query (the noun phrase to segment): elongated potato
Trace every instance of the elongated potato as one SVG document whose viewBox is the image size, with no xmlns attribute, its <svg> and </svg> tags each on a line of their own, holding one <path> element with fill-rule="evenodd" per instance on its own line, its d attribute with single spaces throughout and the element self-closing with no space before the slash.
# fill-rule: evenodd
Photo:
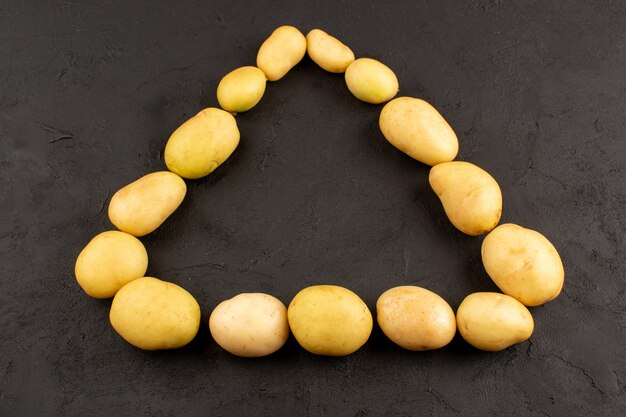
<svg viewBox="0 0 626 417">
<path fill-rule="evenodd" d="M 169 170 L 184 178 L 191 179 L 197 179 L 208 175 L 223 163 L 233 152 L 239 143 L 240 135 L 235 119 L 231 114 L 223 110 L 215 108 L 208 108 L 203 110 L 176 129 L 167 142 L 164 153 L 165 162 Z"/>
<path fill-rule="evenodd" d="M 376 60 L 368 58 L 359 58 L 351 63 L 346 70 L 345 75 L 346 84 L 355 97 L 363 101 L 374 104 L 382 103 L 391 99 L 397 94 L 399 87 L 397 77 L 391 69 L 382 63 Z"/>
<path fill-rule="evenodd" d="M 353 292 L 345 288 L 332 285 L 318 285 L 303 289 L 292 300 L 288 308 L 288 320 L 291 330 L 299 344 L 309 352 L 320 355 L 335 356 L 342 356 L 350 354 L 359 349 L 368 339 L 371 333 L 373 324 L 372 316 L 366 304 Z"/>
<path fill-rule="evenodd" d="M 502 196 L 500 188 L 495 179 L 484 170 L 473 164 L 461 161 L 442 162 L 432 167 L 429 174 L 430 185 L 441 201 L 447 216 L 454 226 L 465 234 L 477 236 L 488 232 L 496 226 L 500 218 L 502 210 Z"/>
<path fill-rule="evenodd" d="M 564 268 L 560 257 L 557 251 L 550 241 L 538 232 L 513 224 L 504 224 L 499 226 L 487 235 L 483 242 L 481 252 L 484 266 L 488 274 L 499 288 L 506 294 L 511 296 L 528 306 L 537 306 L 545 303 L 557 297 L 561 292 L 564 281 Z"/>
<path fill-rule="evenodd" d="M 85 247 L 78 256 L 75 266 L 75 276 L 82 289 L 89 295 L 95 298 L 109 298 L 114 296 L 119 289 L 129 282 L 144 276 L 148 265 L 148 256 L 145 248 L 139 240 L 130 234 L 118 231 L 106 231 L 95 236 Z"/>
<path fill-rule="evenodd" d="M 464 299 L 457 311 L 457 327 L 462 337 L 469 343 L 479 349 L 487 351 L 499 351 L 526 340 L 532 335 L 534 328 L 534 321 L 532 315 L 525 306 L 512 297 L 502 294 L 490 292 L 481 292 L 471 294 Z"/>
<path fill-rule="evenodd" d="M 287 74 L 288 71 L 301 61 L 306 52 L 307 44 L 305 36 L 297 29 L 291 26 L 281 26 L 275 30 L 265 42 L 261 46 L 257 55 L 257 67 L 263 71 L 269 81 L 277 81 Z"/>
<path fill-rule="evenodd" d="M 355 56 L 351 49 L 335 38 L 320 29 L 313 29 L 306 35 L 307 47 L 307 51 L 310 58 L 323 69 L 332 73 L 344 73 L 349 65 L 355 60 Z"/>
<path fill-rule="evenodd" d="M 155 230 L 175 211 L 183 200 L 186 193 L 186 184 L 178 175 L 167 171 L 161 171 L 146 175 L 117 191 L 111 199 L 108 210 L 109 220 L 120 230 L 135 236 L 143 236 Z"/>
<path fill-rule="evenodd" d="M 456 156 L 459 148 L 457 137 L 451 127 L 436 109 L 424 100 L 408 97 L 399 97 L 386 104 L 382 109 L 379 120 L 380 129 L 387 140 L 398 149 L 417 160 L 431 166 L 444 162 L 452 161 Z"/>
<path fill-rule="evenodd" d="M 192 295 L 178 285 L 150 277 L 143 277 L 131 282 L 120 289 L 113 300 L 110 312 L 110 322 L 119 335 L 132 345 L 141 349 L 148 350 L 173 349 L 186 345 L 195 337 L 199 329 L 200 317 L 200 307 Z"/>
<path fill-rule="evenodd" d="M 400 286 L 385 291 L 379 298 L 376 304 L 377 320 L 382 330 L 389 339 L 400 346 L 409 350 L 420 351 L 440 348 L 448 344 L 453 338 L 456 332 L 456 320 L 454 312 L 447 302 L 437 294 L 426 289 L 414 286 Z"/>
<path fill-rule="evenodd" d="M 236 113 L 248 111 L 258 103 L 264 94 L 266 86 L 266 78 L 264 72 L 256 67 L 250 66 L 246 66 L 234 70 L 222 78 L 217 89 L 217 98 L 220 105 L 225 111 Z"/>
</svg>

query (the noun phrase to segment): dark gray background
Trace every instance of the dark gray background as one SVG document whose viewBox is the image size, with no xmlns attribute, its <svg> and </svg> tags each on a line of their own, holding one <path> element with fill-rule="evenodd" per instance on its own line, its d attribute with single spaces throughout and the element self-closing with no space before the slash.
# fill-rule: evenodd
<svg viewBox="0 0 626 417">
<path fill-rule="evenodd" d="M 0 416 L 396 416 L 447 415 L 616 416 L 625 414 L 625 254 L 626 8 L 625 1 L 519 2 L 346 2 L 211 2 L 43 1 L 1 0 L 0 9 Z M 457 338 L 445 349 L 423 353 L 405 352 L 386 340 L 378 328 L 361 351 L 344 358 L 314 357 L 298 347 L 293 338 L 277 355 L 249 361 L 226 354 L 211 339 L 206 321 L 215 304 L 240 292 L 269 292 L 287 303 L 302 287 L 320 283 L 342 284 L 358 293 L 373 310 L 378 295 L 394 285 L 416 284 L 440 293 L 455 309 L 468 293 L 495 288 L 480 264 L 480 238 L 467 237 L 451 227 L 427 181 L 428 168 L 392 148 L 377 129 L 379 106 L 359 102 L 348 91 L 341 76 L 325 73 L 307 58 L 278 83 L 270 83 L 260 105 L 237 118 L 242 140 L 234 155 L 208 178 L 188 182 L 188 195 L 179 210 L 156 232 L 143 239 L 150 256 L 149 274 L 178 283 L 195 295 L 203 310 L 201 331 L 193 343 L 177 351 L 143 353 L 124 342 L 108 324 L 109 301 L 92 300 L 81 291 L 73 278 L 73 261 L 92 236 L 111 227 L 106 215 L 108 200 L 117 189 L 151 171 L 164 169 L 161 152 L 171 131 L 202 108 L 216 105 L 215 90 L 220 77 L 238 66 L 254 64 L 258 47 L 276 26 L 290 23 L 305 32 L 318 26 L 339 37 L 358 54 L 383 60 L 399 75 L 401 94 L 422 97 L 434 104 L 454 127 L 461 142 L 459 158 L 481 165 L 499 181 L 504 195 L 504 220 L 542 231 L 560 251 L 566 270 L 565 290 L 557 300 L 532 310 L 537 328 L 530 341 L 498 353 L 481 353 Z"/>
</svg>

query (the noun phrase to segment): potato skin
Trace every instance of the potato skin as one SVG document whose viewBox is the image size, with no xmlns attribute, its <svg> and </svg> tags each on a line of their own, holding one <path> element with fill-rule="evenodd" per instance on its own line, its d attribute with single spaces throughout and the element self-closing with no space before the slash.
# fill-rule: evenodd
<svg viewBox="0 0 626 417">
<path fill-rule="evenodd" d="M 452 161 L 456 156 L 459 148 L 458 140 L 455 133 L 447 122 L 435 108 L 424 100 L 408 97 L 400 97 L 392 100 L 383 107 L 379 120 L 380 129 L 387 140 L 396 148 L 417 160 L 431 166 L 444 162 Z"/>
<path fill-rule="evenodd" d="M 221 303 L 214 309 L 210 317 L 209 324 L 210 331 L 215 341 L 225 350 L 235 355 L 245 357 L 259 357 L 268 355 L 280 349 L 288 339 L 290 333 L 287 318 L 287 309 L 281 301 L 271 295 L 260 293 L 243 293 Z"/>
<path fill-rule="evenodd" d="M 376 60 L 368 58 L 359 58 L 352 62 L 345 71 L 345 80 L 348 87 L 355 97 L 363 101 L 374 104 L 382 103 L 391 99 L 397 94 L 399 87 L 397 77 L 391 69 L 382 63 Z"/>
<path fill-rule="evenodd" d="M 560 294 L 564 281 L 564 268 L 560 257 L 556 249 L 548 239 L 538 232 L 513 224 L 504 224 L 499 226 L 486 236 L 482 244 L 481 253 L 484 267 L 496 285 L 506 294 L 515 298 L 527 306 L 538 306 L 554 299 Z"/>
<path fill-rule="evenodd" d="M 184 178 L 191 179 L 201 178 L 211 173 L 225 161 L 234 151 L 239 143 L 240 135 L 235 119 L 232 114 L 217 108 L 206 108 L 188 120 L 173 132 L 166 145 L 164 153 L 165 162 L 169 170 Z"/>
<path fill-rule="evenodd" d="M 337 39 L 325 32 L 319 29 L 313 29 L 306 35 L 307 47 L 307 51 L 310 58 L 323 69 L 332 73 L 344 73 L 349 65 L 355 60 L 355 56 L 352 50 Z"/>
<path fill-rule="evenodd" d="M 372 315 L 364 302 L 353 292 L 345 288 L 332 285 L 318 285 L 303 289 L 292 300 L 288 309 L 288 319 L 291 330 L 298 343 L 305 349 L 314 354 L 332 356 L 344 356 L 352 353 L 359 349 L 368 339 L 371 333 L 373 325 Z"/>
<path fill-rule="evenodd" d="M 95 236 L 80 253 L 75 264 L 75 275 L 78 283 L 87 294 L 95 298 L 109 298 L 114 296 L 119 289 L 129 282 L 144 276 L 148 265 L 148 255 L 146 249 L 140 241 L 130 234 L 118 231 L 106 231 Z"/>
<path fill-rule="evenodd" d="M 461 161 L 442 162 L 432 167 L 429 174 L 429 182 L 433 190 L 440 199 L 448 218 L 455 227 L 464 233 L 475 236 L 484 234 L 492 230 L 499 222 L 502 211 L 502 194 L 499 186 L 495 179 L 484 170 L 473 164 Z"/>
<path fill-rule="evenodd" d="M 121 337 L 134 346 L 146 350 L 153 350 L 172 349 L 184 346 L 192 340 L 198 332 L 200 320 L 200 307 L 192 295 L 178 285 L 150 277 L 144 277 L 133 281 L 121 288 L 115 296 L 111 305 L 110 320 L 113 327 Z"/>
<path fill-rule="evenodd" d="M 263 71 L 269 81 L 277 81 L 287 74 L 288 71 L 301 61 L 306 52 L 307 44 L 305 36 L 296 28 L 292 26 L 281 26 L 274 31 L 264 42 L 259 49 L 257 56 L 257 67 Z"/>
<path fill-rule="evenodd" d="M 480 292 L 468 295 L 462 302 L 457 311 L 457 327 L 462 337 L 473 346 L 484 351 L 499 351 L 526 340 L 532 335 L 534 328 L 534 321 L 532 315 L 525 306 L 511 296 L 490 292 Z"/>
<path fill-rule="evenodd" d="M 456 332 L 456 320 L 454 312 L 448 303 L 437 294 L 426 289 L 415 286 L 400 286 L 388 290 L 379 297 L 376 306 L 378 324 L 387 337 L 395 343 L 408 350 L 419 351 L 441 348 L 449 343 L 453 338 Z"/>
<path fill-rule="evenodd" d="M 155 230 L 176 210 L 183 200 L 186 193 L 186 184 L 178 175 L 165 171 L 148 174 L 120 189 L 113 196 L 109 204 L 108 213 L 111 223 L 120 230 L 135 236 L 143 236 Z"/>
<path fill-rule="evenodd" d="M 217 98 L 221 107 L 228 112 L 237 113 L 248 111 L 260 101 L 265 91 L 266 85 L 266 77 L 262 70 L 256 67 L 250 66 L 246 66 L 235 69 L 222 78 L 217 89 Z"/>
</svg>

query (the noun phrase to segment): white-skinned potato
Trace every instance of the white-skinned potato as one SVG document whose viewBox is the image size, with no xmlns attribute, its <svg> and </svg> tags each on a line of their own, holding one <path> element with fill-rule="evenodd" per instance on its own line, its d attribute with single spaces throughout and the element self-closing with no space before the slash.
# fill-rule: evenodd
<svg viewBox="0 0 626 417">
<path fill-rule="evenodd" d="M 397 94 L 399 88 L 398 79 L 392 70 L 381 62 L 370 58 L 359 58 L 352 62 L 345 71 L 345 80 L 348 87 L 355 97 L 363 101 L 374 104 L 379 104 L 389 100 Z"/>
<path fill-rule="evenodd" d="M 561 292 L 564 281 L 564 268 L 560 257 L 556 249 L 548 239 L 538 232 L 513 224 L 504 224 L 499 226 L 486 236 L 482 244 L 481 253 L 484 266 L 488 274 L 501 291 L 515 298 L 527 306 L 537 306 L 545 303 L 557 297 Z"/>
<path fill-rule="evenodd" d="M 408 97 L 400 97 L 392 100 L 383 107 L 379 119 L 379 126 L 386 139 L 396 148 L 417 160 L 431 166 L 444 162 L 452 161 L 456 156 L 459 148 L 458 140 L 455 133 L 447 122 L 435 108 L 424 100 Z"/>
<path fill-rule="evenodd" d="M 237 113 L 248 111 L 260 101 L 265 91 L 267 81 L 264 72 L 257 67 L 249 66 L 243 66 L 232 71 L 222 78 L 217 89 L 217 98 L 221 107 L 228 112 Z"/>
<path fill-rule="evenodd" d="M 534 328 L 534 319 L 526 307 L 514 298 L 504 294 L 489 292 L 480 292 L 468 295 L 462 302 L 457 311 L 457 327 L 462 337 L 469 343 L 479 349 L 487 351 L 499 351 L 526 340 L 532 335 Z"/>
<path fill-rule="evenodd" d="M 460 161 L 453 161 L 438 164 L 432 167 L 429 174 L 429 182 L 433 190 L 440 199 L 448 218 L 455 227 L 464 233 L 475 236 L 484 234 L 492 230 L 499 222 L 502 211 L 502 195 L 499 185 L 493 177 L 481 168 L 471 163 Z"/>
<path fill-rule="evenodd" d="M 78 283 L 87 294 L 95 298 L 109 298 L 114 296 L 118 290 L 130 281 L 144 276 L 148 265 L 148 255 L 144 246 L 139 240 L 130 234 L 118 231 L 106 231 L 95 236 L 80 253 L 75 264 L 75 275 Z"/>
<path fill-rule="evenodd" d="M 263 71 L 269 81 L 277 81 L 287 74 L 288 71 L 301 61 L 306 52 L 307 44 L 305 36 L 296 28 L 292 26 L 281 26 L 275 30 L 261 46 L 257 55 L 257 67 Z"/>
<path fill-rule="evenodd" d="M 319 29 L 313 29 L 306 35 L 307 45 L 307 51 L 310 58 L 323 69 L 332 73 L 344 73 L 349 65 L 355 60 L 355 56 L 352 50 L 337 39 L 325 32 Z"/>
<path fill-rule="evenodd" d="M 260 293 L 243 293 L 221 303 L 213 310 L 209 320 L 210 331 L 215 341 L 225 350 L 235 355 L 245 357 L 259 357 L 268 355 L 280 349 L 288 339 L 290 333 L 287 318 L 287 309 L 281 301 L 271 295 Z"/>
<path fill-rule="evenodd" d="M 109 204 L 108 213 L 111 223 L 120 230 L 135 236 L 143 236 L 155 230 L 176 210 L 183 200 L 186 193 L 186 184 L 178 175 L 167 171 L 161 171 L 148 174 L 120 189 L 113 196 Z"/>
</svg>

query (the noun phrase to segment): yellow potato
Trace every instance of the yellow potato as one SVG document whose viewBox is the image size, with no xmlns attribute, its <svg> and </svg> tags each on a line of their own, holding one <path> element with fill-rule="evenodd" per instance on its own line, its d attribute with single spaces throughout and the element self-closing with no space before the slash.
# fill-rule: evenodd
<svg viewBox="0 0 626 417">
<path fill-rule="evenodd" d="M 484 266 L 488 274 L 500 289 L 504 293 L 513 297 L 528 306 L 537 306 L 545 303 L 557 297 L 562 289 L 564 281 L 564 271 L 561 259 L 557 251 L 551 242 L 538 232 L 513 224 L 503 224 L 487 235 L 483 242 L 481 252 Z"/>
<path fill-rule="evenodd" d="M 183 200 L 186 193 L 186 184 L 178 175 L 165 171 L 161 171 L 146 175 L 117 191 L 111 199 L 108 210 L 110 221 L 120 230 L 135 236 L 143 236 L 155 230 L 175 211 Z"/>
<path fill-rule="evenodd" d="M 512 297 L 502 294 L 490 292 L 480 292 L 471 294 L 464 299 L 457 311 L 457 324 L 459 332 L 465 340 L 476 348 L 487 351 L 499 351 L 528 339 L 534 331 L 534 323 L 532 315 L 525 306 Z"/>
<path fill-rule="evenodd" d="M 82 289 L 89 295 L 95 298 L 109 298 L 114 296 L 119 289 L 129 282 L 144 276 L 148 265 L 148 256 L 144 246 L 138 239 L 127 233 L 116 231 L 106 231 L 95 236 L 85 247 L 78 256 L 75 266 L 75 276 Z"/>
<path fill-rule="evenodd" d="M 444 162 L 452 161 L 456 157 L 459 146 L 457 138 L 451 127 L 436 109 L 424 100 L 408 97 L 399 97 L 386 104 L 382 109 L 379 120 L 380 129 L 387 140 L 398 149 L 419 161 L 432 166 Z"/>
<path fill-rule="evenodd" d="M 441 348 L 449 343 L 454 337 L 456 330 L 456 321 L 454 312 L 447 302 L 434 292 L 415 286 L 399 286 L 386 291 L 379 298 L 376 305 L 378 323 L 385 335 L 396 344 L 408 350 L 419 351 Z"/>
<path fill-rule="evenodd" d="M 144 277 L 135 280 L 121 288 L 114 297 L 110 312 L 110 321 L 113 327 L 121 337 L 131 344 L 141 349 L 148 350 L 174 349 L 185 345 L 191 341 L 198 332 L 200 321 L 200 308 L 194 297 L 181 287 L 174 284 L 150 277 Z"/>
<path fill-rule="evenodd" d="M 236 113 L 248 111 L 258 103 L 264 94 L 266 86 L 266 78 L 264 72 L 256 67 L 250 66 L 246 66 L 234 70 L 222 78 L 217 89 L 217 98 L 220 105 L 225 111 Z"/>
<path fill-rule="evenodd" d="M 208 108 L 203 110 L 176 129 L 167 142 L 164 153 L 165 162 L 169 170 L 184 178 L 191 179 L 198 179 L 211 173 L 225 161 L 233 152 L 239 143 L 240 135 L 235 119 L 232 114 L 218 108 Z"/>
<path fill-rule="evenodd" d="M 485 171 L 477 166 L 467 162 L 457 161 L 439 163 L 431 168 L 429 175 L 430 185 L 441 201 L 447 216 L 454 226 L 465 234 L 476 236 L 489 232 L 496 226 L 500 218 L 502 210 L 502 196 L 500 188 L 494 178 Z"/>
<path fill-rule="evenodd" d="M 391 69 L 382 63 L 376 60 L 368 58 L 359 58 L 351 63 L 346 70 L 345 75 L 345 81 L 350 91 L 359 99 L 366 102 L 374 104 L 382 103 L 391 99 L 397 94 L 399 87 L 397 77 Z"/>
<path fill-rule="evenodd" d="M 309 352 L 320 355 L 335 356 L 342 356 L 350 354 L 359 349 L 368 339 L 372 331 L 373 321 L 371 313 L 365 303 L 354 293 L 346 288 L 330 285 L 319 285 L 306 288 L 300 291 L 291 302 L 288 309 L 288 319 L 291 330 L 299 344 Z"/>
<path fill-rule="evenodd" d="M 265 74 L 268 80 L 272 81 L 276 81 L 282 78 L 292 68 L 301 61 L 306 52 L 307 44 L 305 36 L 297 29 L 291 26 L 281 26 L 275 30 L 265 42 L 261 45 L 257 55 L 257 67 L 261 69 Z"/>
<path fill-rule="evenodd" d="M 225 350 L 235 355 L 245 357 L 257 357 L 269 355 L 282 347 L 289 337 L 289 327 L 287 319 L 287 309 L 281 301 L 270 295 L 261 293 L 244 293 L 222 302 L 215 308 L 210 317 L 209 324 L 211 334 L 217 343 Z"/>
<path fill-rule="evenodd" d="M 318 29 L 313 29 L 306 36 L 308 54 L 311 59 L 322 68 L 327 71 L 334 73 L 344 73 L 349 65 L 355 60 L 355 56 L 351 49 L 335 38 L 323 31 Z"/>
</svg>

